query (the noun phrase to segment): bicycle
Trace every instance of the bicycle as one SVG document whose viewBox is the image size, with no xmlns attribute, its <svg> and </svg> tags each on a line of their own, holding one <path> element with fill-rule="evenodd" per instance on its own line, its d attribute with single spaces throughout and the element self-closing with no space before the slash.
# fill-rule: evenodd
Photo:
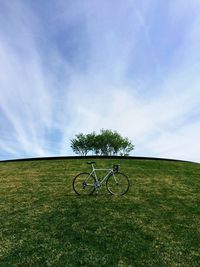
<svg viewBox="0 0 200 267">
<path fill-rule="evenodd" d="M 92 170 L 89 174 L 89 172 L 83 172 L 78 174 L 73 180 L 73 188 L 76 194 L 79 195 L 89 195 L 93 194 L 96 189 L 97 193 L 99 189 L 100 189 L 104 182 L 106 183 L 106 188 L 109 193 L 113 195 L 123 195 L 127 193 L 129 189 L 130 185 L 130 182 L 127 176 L 119 171 L 120 167 L 120 165 L 113 165 L 112 169 L 98 169 L 94 167 L 95 162 L 88 162 L 86 163 L 92 166 Z M 97 175 L 96 172 L 98 171 L 105 171 L 107 172 L 105 176 L 100 180 L 99 180 Z"/>
</svg>

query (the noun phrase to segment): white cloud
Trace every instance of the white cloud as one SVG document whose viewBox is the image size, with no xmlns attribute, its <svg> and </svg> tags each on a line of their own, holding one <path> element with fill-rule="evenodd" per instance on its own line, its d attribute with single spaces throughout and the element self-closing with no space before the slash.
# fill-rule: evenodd
<svg viewBox="0 0 200 267">
<path fill-rule="evenodd" d="M 102 128 L 116 130 L 132 139 L 136 146 L 135 154 L 149 156 L 170 157 L 199 161 L 200 155 L 198 147 L 198 141 L 200 106 L 199 50 L 200 46 L 199 19 L 196 13 L 192 18 L 183 5 L 169 5 L 169 10 L 165 13 L 166 19 L 165 23 L 171 27 L 164 40 L 170 39 L 170 42 L 164 42 L 161 33 L 156 31 L 157 22 L 153 16 L 156 6 L 162 7 L 159 1 L 153 1 L 151 6 L 145 2 L 119 1 L 113 10 L 113 1 L 94 1 L 77 2 L 69 4 L 64 1 L 55 2 L 57 8 L 51 22 L 54 28 L 45 28 L 42 14 L 36 13 L 24 0 L 17 5 L 6 4 L 6 16 L 1 18 L 0 41 L 0 106 L 2 114 L 0 114 L 0 156 L 6 154 L 14 157 L 51 155 L 72 153 L 69 148 L 69 139 L 78 132 L 86 132 L 97 131 Z M 59 32 L 61 28 L 66 30 L 66 40 L 70 43 L 70 31 L 74 31 L 73 48 L 64 55 L 59 46 L 50 43 L 51 39 L 63 46 L 62 42 L 59 38 Z M 182 38 L 183 43 L 174 45 L 172 35 L 176 33 L 179 28 L 183 29 L 182 23 L 187 14 L 187 28 L 183 31 Z M 168 20 L 174 21 L 175 33 L 172 26 Z M 169 52 L 164 58 L 162 49 Z M 159 42 L 154 47 L 156 35 Z M 54 36 L 58 30 L 58 37 Z M 171 49 L 167 47 L 170 43 Z"/>
<path fill-rule="evenodd" d="M 0 129 L 1 131 L 1 150 L 10 151 L 14 156 L 18 150 L 17 154 L 32 155 L 44 155 L 46 149 L 42 148 L 44 140 L 41 140 L 41 136 L 44 128 L 49 126 L 49 115 L 51 112 L 51 102 L 50 97 L 46 91 L 44 78 L 42 72 L 40 62 L 34 41 L 30 34 L 30 30 L 23 20 L 24 16 L 21 18 L 17 16 L 21 14 L 16 15 L 18 19 L 11 18 L 13 10 L 10 6 L 11 15 L 7 17 L 10 19 L 11 27 L 13 26 L 19 35 L 18 38 L 13 31 L 7 33 L 3 32 L 4 24 L 2 24 L 2 31 L 0 37 L 0 86 L 1 90 L 0 95 L 0 106 L 4 116 L 4 120 L 2 120 Z M 14 42 L 10 42 L 13 33 L 15 37 Z M 8 122 L 10 126 L 8 128 Z M 29 15 L 28 13 L 26 19 Z"/>
<path fill-rule="evenodd" d="M 200 146 L 199 137 L 200 129 L 200 125 L 199 121 L 198 121 L 184 126 L 177 130 L 172 132 L 164 132 L 159 135 L 156 140 L 152 140 L 152 142 L 148 144 L 148 149 L 151 151 L 155 151 L 155 156 L 159 156 L 162 155 L 162 157 L 180 159 L 185 160 L 196 161 L 200 162 L 199 157 Z"/>
</svg>

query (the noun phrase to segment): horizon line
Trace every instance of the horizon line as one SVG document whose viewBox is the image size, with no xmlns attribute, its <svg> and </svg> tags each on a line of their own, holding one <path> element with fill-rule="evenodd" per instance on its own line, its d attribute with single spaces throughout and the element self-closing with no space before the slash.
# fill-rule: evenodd
<svg viewBox="0 0 200 267">
<path fill-rule="evenodd" d="M 8 162 L 25 161 L 44 160 L 53 160 L 70 159 L 74 159 L 93 158 L 100 158 L 121 159 L 144 160 L 154 160 L 173 161 L 181 162 L 194 163 L 198 163 L 199 165 L 199 162 L 190 161 L 186 160 L 182 160 L 169 158 L 162 158 L 152 157 L 134 156 L 121 156 L 113 155 L 109 156 L 101 155 L 89 155 L 85 156 L 59 156 L 51 157 L 53 156 L 42 157 L 24 158 L 10 159 L 4 160 L 0 160 L 0 162 Z"/>
</svg>

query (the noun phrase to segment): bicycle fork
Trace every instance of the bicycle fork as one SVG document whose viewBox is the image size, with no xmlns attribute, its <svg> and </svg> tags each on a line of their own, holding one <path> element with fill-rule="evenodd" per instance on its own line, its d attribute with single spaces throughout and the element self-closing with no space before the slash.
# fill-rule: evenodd
<svg viewBox="0 0 200 267">
<path fill-rule="evenodd" d="M 117 186 L 118 184 L 119 186 L 119 183 L 116 178 L 114 172 L 113 173 L 114 180 Z"/>
</svg>

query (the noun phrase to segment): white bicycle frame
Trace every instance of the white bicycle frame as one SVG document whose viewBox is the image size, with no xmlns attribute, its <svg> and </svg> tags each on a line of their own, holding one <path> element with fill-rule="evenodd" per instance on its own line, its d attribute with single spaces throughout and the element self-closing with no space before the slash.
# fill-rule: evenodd
<svg viewBox="0 0 200 267">
<path fill-rule="evenodd" d="M 104 169 L 94 168 L 93 164 L 91 164 L 92 166 L 92 173 L 91 171 L 89 178 L 92 174 L 95 178 L 95 180 L 98 185 L 102 185 L 106 179 L 111 175 L 109 174 L 113 174 L 115 181 L 116 182 L 117 182 L 115 177 L 113 169 Z M 107 173 L 100 181 L 97 176 L 96 171 L 107 171 Z"/>
</svg>

